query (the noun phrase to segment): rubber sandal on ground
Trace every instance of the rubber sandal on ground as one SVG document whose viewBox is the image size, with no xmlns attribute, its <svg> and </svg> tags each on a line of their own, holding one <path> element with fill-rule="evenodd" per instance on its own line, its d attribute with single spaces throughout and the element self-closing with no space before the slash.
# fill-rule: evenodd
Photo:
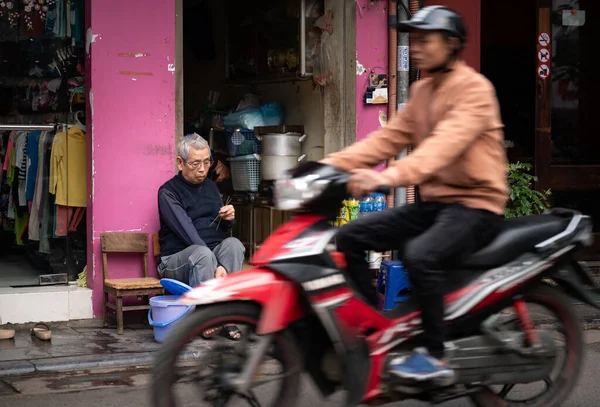
<svg viewBox="0 0 600 407">
<path fill-rule="evenodd" d="M 0 340 L 7 340 L 15 338 L 16 332 L 15 330 L 7 329 L 0 329 Z"/>
<path fill-rule="evenodd" d="M 49 326 L 47 324 L 43 323 L 38 323 L 34 325 L 34 326 L 31 330 L 31 335 L 41 340 L 46 341 L 50 340 L 52 337 L 52 333 Z"/>
</svg>

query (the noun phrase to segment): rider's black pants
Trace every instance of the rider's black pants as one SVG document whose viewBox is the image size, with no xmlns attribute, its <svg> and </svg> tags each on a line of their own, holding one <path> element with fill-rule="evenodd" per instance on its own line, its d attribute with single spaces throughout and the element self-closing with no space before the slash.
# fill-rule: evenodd
<svg viewBox="0 0 600 407">
<path fill-rule="evenodd" d="M 409 275 L 418 306 L 421 310 L 425 344 L 431 355 L 437 358 L 442 358 L 444 354 L 444 339 L 445 329 L 444 318 L 443 285 L 446 278 L 451 279 L 452 275 L 447 276 L 443 271 L 489 243 L 500 232 L 502 216 L 483 210 L 468 208 L 459 204 L 446 204 L 429 202 L 404 206 L 370 214 L 343 226 L 336 237 L 337 249 L 345 253 L 348 265 L 348 272 L 358 286 L 359 290 L 372 304 L 376 304 L 376 295 L 365 258 L 365 250 L 372 250 L 380 252 L 390 250 L 399 250 Z"/>
</svg>

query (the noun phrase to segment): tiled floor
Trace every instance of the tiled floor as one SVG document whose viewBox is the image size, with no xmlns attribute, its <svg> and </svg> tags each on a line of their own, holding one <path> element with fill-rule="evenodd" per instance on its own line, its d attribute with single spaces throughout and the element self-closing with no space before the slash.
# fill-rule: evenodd
<svg viewBox="0 0 600 407">
<path fill-rule="evenodd" d="M 21 255 L 5 255 L 0 258 L 0 287 L 25 286 L 35 285 L 39 284 L 39 278 L 40 272 L 30 265 L 25 256 Z"/>
</svg>

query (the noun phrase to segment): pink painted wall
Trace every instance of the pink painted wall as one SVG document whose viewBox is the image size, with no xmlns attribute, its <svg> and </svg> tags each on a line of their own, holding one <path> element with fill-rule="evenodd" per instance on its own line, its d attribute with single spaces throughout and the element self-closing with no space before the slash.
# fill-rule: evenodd
<svg viewBox="0 0 600 407">
<path fill-rule="evenodd" d="M 372 70 L 378 74 L 388 74 L 388 54 L 387 1 L 378 1 L 373 6 L 369 0 L 358 0 L 358 5 L 356 9 L 356 48 L 357 67 L 364 66 L 365 71 L 360 75 L 357 68 L 356 84 L 356 112 L 357 126 L 356 130 L 357 140 L 364 138 L 371 132 L 381 127 L 379 119 L 380 111 L 387 113 L 387 105 L 368 105 L 364 103 L 364 94 L 368 84 L 368 77 Z"/>
<path fill-rule="evenodd" d="M 88 116 L 88 174 L 90 179 L 87 216 L 89 244 L 88 249 L 88 285 L 93 288 L 94 315 L 102 316 L 102 263 L 100 247 L 100 233 L 107 231 L 126 231 L 147 232 L 150 236 L 150 275 L 156 275 L 156 267 L 152 252 L 151 235 L 158 230 L 157 188 L 174 174 L 175 112 L 175 77 L 173 65 L 175 58 L 175 2 L 160 0 L 108 0 L 96 1 L 86 0 L 89 52 L 87 62 Z M 111 277 L 142 277 L 141 259 L 126 255 L 109 258 L 109 273 Z"/>
</svg>

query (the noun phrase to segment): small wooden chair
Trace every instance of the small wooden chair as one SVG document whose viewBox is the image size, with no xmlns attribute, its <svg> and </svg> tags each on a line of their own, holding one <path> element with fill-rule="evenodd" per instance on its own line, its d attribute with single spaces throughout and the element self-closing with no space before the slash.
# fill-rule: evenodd
<svg viewBox="0 0 600 407">
<path fill-rule="evenodd" d="M 148 276 L 148 259 L 149 245 L 147 233 L 124 232 L 106 232 L 101 234 L 101 241 L 103 276 L 104 303 L 103 306 L 103 318 L 104 326 L 108 327 L 108 308 L 115 310 L 117 319 L 117 334 L 123 334 L 124 329 L 123 312 L 127 311 L 142 310 L 148 310 L 151 306 L 145 305 L 123 306 L 123 297 L 134 296 L 145 296 L 148 301 L 150 296 L 160 295 L 164 294 L 164 290 L 161 285 L 159 279 Z M 108 272 L 108 253 L 139 253 L 143 255 L 143 268 L 144 278 L 109 279 Z M 109 303 L 109 294 L 115 297 L 115 304 Z"/>
<path fill-rule="evenodd" d="M 153 236 L 153 251 L 154 255 L 158 260 L 158 258 L 160 255 L 160 244 L 159 235 L 158 233 L 154 233 Z"/>
</svg>

